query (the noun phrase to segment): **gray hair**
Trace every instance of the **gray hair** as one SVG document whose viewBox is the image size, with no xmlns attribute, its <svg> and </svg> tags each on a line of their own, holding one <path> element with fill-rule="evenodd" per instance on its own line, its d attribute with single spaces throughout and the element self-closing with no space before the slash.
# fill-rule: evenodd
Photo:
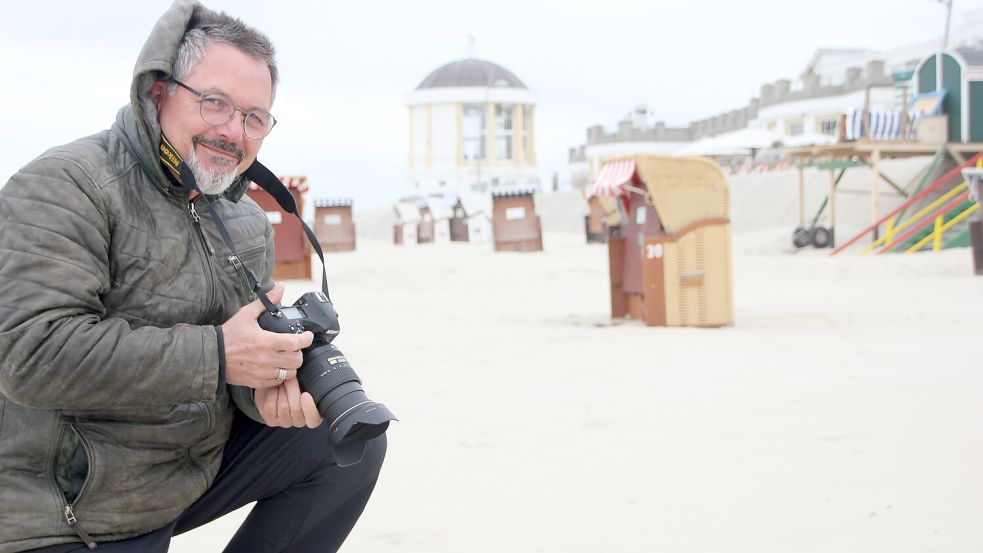
<svg viewBox="0 0 983 553">
<path fill-rule="evenodd" d="M 210 10 L 197 9 L 189 24 L 189 28 L 179 46 L 172 70 L 173 78 L 180 80 L 187 76 L 202 57 L 207 46 L 213 41 L 228 44 L 265 63 L 270 73 L 272 85 L 271 95 L 275 96 L 278 79 L 278 71 L 275 59 L 275 50 L 269 39 L 263 34 L 224 12 L 217 13 Z"/>
</svg>

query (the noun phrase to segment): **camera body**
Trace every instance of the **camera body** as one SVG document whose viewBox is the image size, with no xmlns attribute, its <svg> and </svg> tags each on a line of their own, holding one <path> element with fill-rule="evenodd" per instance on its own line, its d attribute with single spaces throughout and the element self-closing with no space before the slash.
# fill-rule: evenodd
<svg viewBox="0 0 983 553">
<path fill-rule="evenodd" d="M 339 334 L 338 316 L 333 306 L 324 293 L 316 291 L 305 293 L 291 306 L 276 306 L 274 311 L 266 311 L 258 317 L 258 325 L 266 331 L 281 333 L 300 333 L 310 330 L 315 336 L 311 345 L 303 349 L 303 363 L 297 374 L 300 389 L 311 394 L 323 419 L 329 424 L 329 439 L 333 455 L 340 466 L 351 465 L 361 460 L 366 441 L 384 433 L 391 421 L 396 419 L 385 405 L 369 400 L 362 389 L 360 380 L 343 353 L 330 342 Z"/>
<path fill-rule="evenodd" d="M 315 340 L 330 342 L 340 331 L 337 313 L 328 299 L 322 292 L 316 291 L 306 293 L 297 300 L 293 306 L 277 306 L 277 312 L 266 311 L 260 315 L 258 322 L 261 328 L 268 331 L 279 333 L 301 333 L 305 331 L 311 331 L 315 336 Z"/>
</svg>

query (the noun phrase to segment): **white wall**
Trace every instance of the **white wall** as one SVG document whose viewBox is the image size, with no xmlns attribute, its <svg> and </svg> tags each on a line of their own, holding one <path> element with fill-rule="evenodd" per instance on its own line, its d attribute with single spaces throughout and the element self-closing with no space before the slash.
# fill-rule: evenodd
<svg viewBox="0 0 983 553">
<path fill-rule="evenodd" d="M 452 170 L 455 166 L 457 151 L 458 134 L 455 104 L 438 104 L 432 106 L 432 133 L 433 169 L 440 171 Z"/>
<path fill-rule="evenodd" d="M 413 170 L 418 170 L 426 167 L 427 159 L 427 108 L 424 106 L 410 107 L 411 119 L 411 123 L 412 157 L 411 162 Z"/>
</svg>

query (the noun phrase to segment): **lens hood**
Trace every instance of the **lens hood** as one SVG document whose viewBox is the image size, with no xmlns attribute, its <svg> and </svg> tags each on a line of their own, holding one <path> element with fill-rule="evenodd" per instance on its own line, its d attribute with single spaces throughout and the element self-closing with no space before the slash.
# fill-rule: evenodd
<svg viewBox="0 0 983 553">
<path fill-rule="evenodd" d="M 368 401 L 352 408 L 337 419 L 329 431 L 329 438 L 333 455 L 338 466 L 348 466 L 358 463 L 363 456 L 366 442 L 384 433 L 392 420 L 398 420 L 384 404 Z"/>
</svg>

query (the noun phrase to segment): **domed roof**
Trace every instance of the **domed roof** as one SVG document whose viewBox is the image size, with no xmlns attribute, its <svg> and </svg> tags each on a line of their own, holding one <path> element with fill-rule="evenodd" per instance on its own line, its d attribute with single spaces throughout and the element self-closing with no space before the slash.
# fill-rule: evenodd
<svg viewBox="0 0 983 553">
<path fill-rule="evenodd" d="M 416 89 L 455 87 L 480 87 L 527 88 L 515 75 L 508 70 L 496 64 L 486 61 L 474 59 L 466 59 L 449 63 L 436 69 L 425 78 Z"/>
</svg>

